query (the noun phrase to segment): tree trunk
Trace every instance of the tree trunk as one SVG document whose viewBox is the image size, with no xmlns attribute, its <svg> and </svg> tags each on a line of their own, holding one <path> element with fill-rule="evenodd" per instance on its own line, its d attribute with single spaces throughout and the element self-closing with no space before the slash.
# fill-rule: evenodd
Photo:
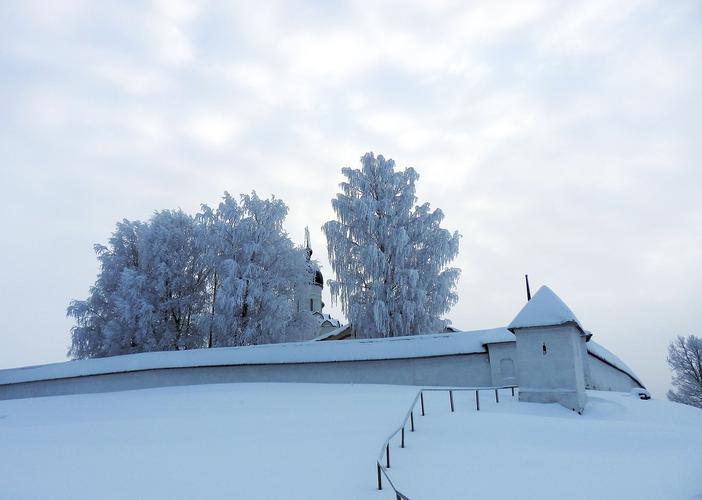
<svg viewBox="0 0 702 500">
<path fill-rule="evenodd" d="M 214 276 L 213 291 L 211 311 L 211 318 L 209 326 L 208 343 L 208 348 L 213 348 L 213 324 L 215 312 L 215 307 L 217 294 L 218 282 L 218 276 L 216 272 L 215 272 Z"/>
</svg>

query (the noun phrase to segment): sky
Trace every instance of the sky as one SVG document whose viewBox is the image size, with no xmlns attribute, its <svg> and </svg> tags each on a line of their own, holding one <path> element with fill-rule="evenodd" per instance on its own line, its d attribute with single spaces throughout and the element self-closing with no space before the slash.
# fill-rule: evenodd
<svg viewBox="0 0 702 500">
<path fill-rule="evenodd" d="M 0 276 L 0 368 L 66 360 L 72 322 L 64 314 L 70 300 L 85 298 L 98 270 L 92 245 L 106 242 L 119 219 L 147 219 L 156 209 L 179 208 L 194 214 L 203 202 L 215 206 L 224 192 L 279 196 L 290 208 L 285 230 L 301 244 L 306 225 L 326 279 L 331 277 L 321 225 L 334 217 L 331 205 L 346 166 L 358 168 L 361 155 L 370 150 L 418 171 L 417 197 L 446 213 L 444 228 L 461 232 L 459 302 L 448 315 L 456 328 L 474 329 L 507 325 L 525 303 L 523 275 L 529 273 L 533 292 L 544 283 L 558 293 L 597 340 L 627 362 L 656 396 L 663 397 L 671 382 L 665 350 L 675 335 L 702 335 L 702 138 L 702 4 L 696 1 L 474 2 L 457 1 L 399 2 L 164 2 L 12 1 L 0 2 Z M 325 310 L 344 319 L 324 288 Z"/>
</svg>

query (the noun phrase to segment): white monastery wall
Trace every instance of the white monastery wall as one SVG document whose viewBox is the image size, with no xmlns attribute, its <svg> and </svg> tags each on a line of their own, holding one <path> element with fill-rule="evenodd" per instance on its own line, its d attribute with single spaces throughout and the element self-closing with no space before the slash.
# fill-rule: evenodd
<svg viewBox="0 0 702 500">
<path fill-rule="evenodd" d="M 489 354 L 480 353 L 412 358 L 377 360 L 359 360 L 312 363 L 251 364 L 144 369 L 121 372 L 36 380 L 18 383 L 0 383 L 0 399 L 9 399 L 83 393 L 108 392 L 156 387 L 216 383 L 247 382 L 367 383 L 430 386 L 503 386 L 517 383 L 516 351 L 514 342 L 487 344 Z M 591 354 L 587 358 L 592 377 L 586 388 L 591 389 L 627 392 L 640 385 L 630 376 Z"/>
<path fill-rule="evenodd" d="M 514 335 L 504 328 L 497 329 L 381 339 L 364 339 L 327 342 L 307 342 L 241 347 L 146 353 L 67 362 L 13 369 L 0 370 L 0 399 L 19 398 L 88 392 L 103 392 L 178 385 L 238 382 L 370 383 L 427 386 L 503 386 L 517 383 L 519 369 Z M 618 358 L 594 341 L 589 341 L 586 347 L 589 352 L 586 365 L 587 388 L 626 391 L 641 385 L 631 370 Z M 537 365 L 543 356 L 538 342 L 535 351 Z M 553 329 L 544 341 L 551 350 Z M 578 346 L 582 357 L 583 345 L 579 342 Z"/>
<path fill-rule="evenodd" d="M 351 383 L 409 385 L 426 386 L 491 386 L 490 364 L 486 353 L 380 360 L 363 360 L 311 363 L 288 363 L 255 365 L 249 364 L 222 366 L 201 366 L 136 370 L 117 373 L 108 373 L 66 378 L 58 378 L 0 385 L 0 399 L 11 399 L 83 393 L 107 392 L 169 386 L 240 382 Z"/>
<path fill-rule="evenodd" d="M 516 353 L 515 342 L 505 342 L 490 344 L 487 345 L 488 349 L 492 384 L 493 386 L 516 385 L 517 381 Z"/>
<path fill-rule="evenodd" d="M 587 387 L 589 389 L 626 392 L 641 386 L 632 377 L 595 356 L 590 353 L 589 360 L 590 374 L 591 380 Z"/>
</svg>

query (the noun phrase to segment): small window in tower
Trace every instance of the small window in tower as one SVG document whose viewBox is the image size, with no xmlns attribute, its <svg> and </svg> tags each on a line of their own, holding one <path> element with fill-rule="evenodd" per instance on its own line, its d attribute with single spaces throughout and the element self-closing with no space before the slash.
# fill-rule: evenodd
<svg viewBox="0 0 702 500">
<path fill-rule="evenodd" d="M 310 311 L 313 311 L 314 310 L 313 305 L 313 299 L 310 299 Z"/>
</svg>

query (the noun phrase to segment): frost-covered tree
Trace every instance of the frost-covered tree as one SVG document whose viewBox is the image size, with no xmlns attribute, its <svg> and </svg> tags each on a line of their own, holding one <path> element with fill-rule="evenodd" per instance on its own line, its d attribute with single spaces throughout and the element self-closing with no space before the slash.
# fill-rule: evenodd
<svg viewBox="0 0 702 500">
<path fill-rule="evenodd" d="M 440 331 L 449 323 L 441 317 L 458 301 L 455 289 L 460 270 L 446 266 L 457 256 L 460 236 L 440 227 L 444 215 L 439 209 L 431 210 L 428 204 L 416 206 L 415 185 L 419 175 L 411 168 L 396 170 L 393 160 L 367 153 L 361 159 L 361 169 L 342 168 L 346 181 L 340 184 L 341 192 L 331 202 L 337 218 L 324 224 L 323 230 L 327 238 L 328 255 L 337 279 L 329 280 L 332 299 L 341 303 L 342 309 L 354 326 L 357 337 L 386 337 L 419 334 Z"/>
<path fill-rule="evenodd" d="M 305 256 L 302 250 L 294 246 L 282 227 L 288 209 L 282 201 L 274 198 L 268 200 L 260 199 L 255 192 L 250 195 L 242 195 L 239 204 L 227 193 L 215 212 L 204 205 L 201 219 L 207 220 L 210 265 L 213 272 L 210 278 L 211 297 L 208 329 L 209 345 L 224 346 L 276 342 L 308 336 L 315 324 L 309 314 L 299 315 L 294 302 L 296 288 L 305 286 L 309 280 Z"/>
<path fill-rule="evenodd" d="M 702 408 L 702 339 L 691 335 L 686 338 L 679 336 L 671 342 L 668 348 L 667 361 L 673 373 L 672 388 L 667 394 L 669 400 Z"/>
<path fill-rule="evenodd" d="M 100 264 L 100 273 L 86 301 L 72 301 L 66 313 L 75 318 L 76 324 L 72 329 L 72 345 L 68 353 L 75 358 L 97 357 L 156 350 L 175 350 L 199 347 L 202 342 L 202 333 L 198 327 L 200 314 L 206 299 L 205 281 L 209 272 L 199 246 L 194 219 L 181 211 L 163 211 L 155 213 L 148 223 L 121 221 L 109 242 L 109 247 L 97 245 L 96 250 Z"/>
<path fill-rule="evenodd" d="M 72 329 L 72 345 L 68 354 L 75 358 L 98 357 L 120 354 L 123 350 L 124 326 L 120 319 L 120 304 L 115 298 L 122 287 L 123 273 L 128 275 L 139 267 L 139 238 L 145 227 L 143 223 L 124 220 L 118 223 L 115 231 L 109 241 L 109 248 L 102 245 L 94 245 L 100 266 L 100 272 L 95 283 L 90 289 L 89 297 L 82 301 L 72 301 L 67 310 L 67 315 L 75 319 L 76 324 Z M 126 278 L 131 280 L 131 275 Z"/>
<path fill-rule="evenodd" d="M 150 220 L 148 227 L 140 241 L 140 262 L 138 273 L 134 273 L 133 297 L 118 295 L 117 300 L 124 304 L 124 320 L 137 321 L 128 328 L 136 335 L 138 344 L 146 346 L 144 350 L 177 350 L 201 347 L 203 335 L 199 325 L 206 298 L 205 282 L 209 273 L 206 261 L 203 256 L 195 219 L 181 211 L 164 210 L 155 214 Z"/>
<path fill-rule="evenodd" d="M 126 221 L 119 223 L 107 246 L 95 246 L 101 268 L 87 300 L 71 302 L 66 313 L 75 319 L 69 353 L 74 358 L 98 357 L 137 352 L 276 342 L 308 336 L 310 329 L 316 326 L 311 317 L 297 314 L 294 299 L 294 288 L 309 281 L 304 252 L 292 244 L 282 226 L 288 208 L 278 199 L 262 200 L 255 193 L 241 196 L 240 204 L 227 193 L 216 211 L 204 205 L 201 212 L 194 218 L 180 211 L 165 210 L 154 214 L 147 223 Z"/>
</svg>

